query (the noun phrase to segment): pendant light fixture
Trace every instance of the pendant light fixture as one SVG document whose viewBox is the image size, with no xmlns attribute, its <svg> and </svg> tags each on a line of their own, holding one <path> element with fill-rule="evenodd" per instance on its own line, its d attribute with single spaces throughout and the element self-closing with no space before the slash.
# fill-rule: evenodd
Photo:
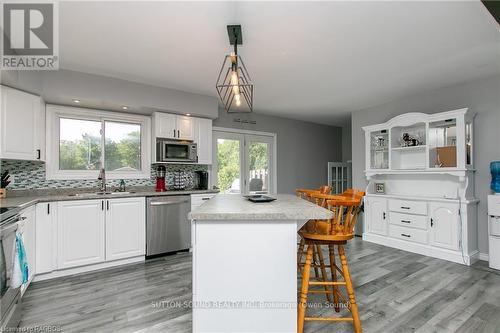
<svg viewBox="0 0 500 333">
<path fill-rule="evenodd" d="M 253 84 L 249 74 L 241 58 L 237 52 L 237 46 L 243 43 L 241 25 L 227 25 L 230 45 L 234 45 L 234 51 L 230 54 L 225 56 L 217 81 L 216 88 L 221 101 L 226 111 L 230 113 L 245 112 L 253 112 Z"/>
</svg>

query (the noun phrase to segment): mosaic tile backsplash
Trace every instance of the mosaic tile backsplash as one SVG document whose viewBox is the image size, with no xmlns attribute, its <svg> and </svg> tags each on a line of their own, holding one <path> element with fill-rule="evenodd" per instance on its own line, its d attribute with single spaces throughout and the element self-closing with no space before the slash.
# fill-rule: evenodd
<svg viewBox="0 0 500 333">
<path fill-rule="evenodd" d="M 46 180 L 45 162 L 31 161 L 7 160 L 0 160 L 0 172 L 8 170 L 11 176 L 15 180 L 6 188 L 10 190 L 41 189 L 66 188 L 78 188 L 97 187 L 98 183 L 97 179 L 73 180 Z M 194 172 L 199 170 L 203 171 L 207 171 L 208 166 L 204 165 L 167 164 L 166 183 L 168 188 L 174 185 L 174 175 L 179 172 L 183 173 L 186 180 L 186 188 L 191 190 L 194 186 Z M 125 181 L 127 186 L 153 186 L 156 184 L 155 177 L 155 165 L 151 165 L 151 177 L 148 179 L 126 179 Z M 119 186 L 119 180 L 107 180 L 107 185 L 113 187 Z"/>
</svg>

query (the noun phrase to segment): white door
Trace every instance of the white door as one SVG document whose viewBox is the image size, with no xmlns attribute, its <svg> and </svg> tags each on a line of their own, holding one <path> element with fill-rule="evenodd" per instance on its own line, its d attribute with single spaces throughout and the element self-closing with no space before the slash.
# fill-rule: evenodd
<svg viewBox="0 0 500 333">
<path fill-rule="evenodd" d="M 366 215 L 367 225 L 369 232 L 382 235 L 387 235 L 387 200 L 384 198 L 378 198 L 370 197 L 366 199 L 368 211 Z"/>
<path fill-rule="evenodd" d="M 22 232 L 28 266 L 28 281 L 23 287 L 23 292 L 27 288 L 34 276 L 35 272 L 35 260 L 36 262 L 35 246 L 36 242 L 35 237 L 35 226 L 36 220 L 35 207 L 33 206 L 28 208 L 21 213 L 21 217 L 25 218 L 23 222 L 24 224 L 23 230 Z"/>
<path fill-rule="evenodd" d="M 54 202 L 48 202 L 46 203 L 38 203 L 36 206 L 36 219 L 35 228 L 36 232 L 35 237 L 35 270 L 36 274 L 50 273 L 57 268 L 57 204 Z"/>
<path fill-rule="evenodd" d="M 156 137 L 163 138 L 170 138 L 175 139 L 177 135 L 176 124 L 176 115 L 165 113 L 160 112 L 156 112 L 154 115 L 154 119 L 155 133 Z"/>
<path fill-rule="evenodd" d="M 275 136 L 271 135 L 258 135 L 243 133 L 238 133 L 233 131 L 213 130 L 213 183 L 218 186 L 222 193 L 241 193 L 245 194 L 270 193 L 276 193 L 276 173 L 275 157 L 276 151 Z"/>
<path fill-rule="evenodd" d="M 38 138 L 35 123 L 37 117 L 40 110 L 40 98 L 12 88 L 1 86 L 0 94 L 1 106 L 0 129 L 1 133 L 0 158 L 27 160 L 36 160 L 39 156 L 35 146 Z"/>
<path fill-rule="evenodd" d="M 106 200 L 106 261 L 128 258 L 136 256 L 145 255 L 145 229 L 146 225 L 145 216 L 145 197 L 137 197 L 135 198 L 123 198 Z"/>
<path fill-rule="evenodd" d="M 105 258 L 104 236 L 105 228 L 104 200 L 78 200 L 76 201 L 70 201 L 58 202 L 58 269 L 61 269 L 97 263 L 104 262 Z"/>
<path fill-rule="evenodd" d="M 177 116 L 176 119 L 176 125 L 177 133 L 176 137 L 177 139 L 188 140 L 194 140 L 195 138 L 194 123 L 194 118 L 187 116 Z"/>
<path fill-rule="evenodd" d="M 434 202 L 430 202 L 430 209 L 431 224 L 430 233 L 430 241 L 431 245 L 454 250 L 458 250 L 459 246 L 458 241 L 459 227 L 458 204 Z"/>
<path fill-rule="evenodd" d="M 196 123 L 195 128 L 195 142 L 197 143 L 198 157 L 198 164 L 204 164 L 208 165 L 212 164 L 212 120 L 208 119 L 198 118 L 195 123 Z"/>
</svg>

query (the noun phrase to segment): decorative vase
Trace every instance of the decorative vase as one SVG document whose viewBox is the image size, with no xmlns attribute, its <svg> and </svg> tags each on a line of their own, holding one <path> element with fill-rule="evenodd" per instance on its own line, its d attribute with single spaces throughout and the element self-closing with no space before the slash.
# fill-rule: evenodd
<svg viewBox="0 0 500 333">
<path fill-rule="evenodd" d="M 490 187 L 495 193 L 500 194 L 500 161 L 495 161 L 490 163 L 490 169 L 492 178 Z"/>
</svg>

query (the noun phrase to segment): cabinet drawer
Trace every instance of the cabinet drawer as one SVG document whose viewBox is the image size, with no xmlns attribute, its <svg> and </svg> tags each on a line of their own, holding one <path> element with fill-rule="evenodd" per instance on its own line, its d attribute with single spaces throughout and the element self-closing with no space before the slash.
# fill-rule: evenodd
<svg viewBox="0 0 500 333">
<path fill-rule="evenodd" d="M 402 213 L 390 212 L 389 216 L 389 220 L 391 224 L 398 225 L 406 227 L 412 227 L 427 230 L 427 220 L 428 220 L 427 216 L 419 215 L 406 214 Z"/>
<path fill-rule="evenodd" d="M 428 240 L 428 233 L 427 231 L 410 228 L 394 225 L 389 225 L 389 236 L 395 238 L 415 242 L 419 243 L 426 244 Z"/>
<path fill-rule="evenodd" d="M 427 215 L 428 210 L 427 209 L 427 202 L 423 201 L 412 201 L 392 199 L 389 202 L 389 210 L 391 211 L 405 213 L 424 215 Z"/>
</svg>

